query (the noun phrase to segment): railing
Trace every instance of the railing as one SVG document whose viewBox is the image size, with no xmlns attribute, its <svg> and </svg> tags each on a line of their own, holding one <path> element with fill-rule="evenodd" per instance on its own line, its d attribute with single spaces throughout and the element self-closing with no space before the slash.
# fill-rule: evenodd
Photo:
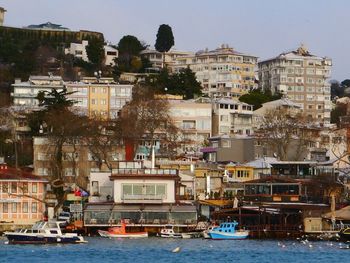
<svg viewBox="0 0 350 263">
<path fill-rule="evenodd" d="M 163 195 L 145 195 L 147 194 L 134 195 L 124 194 L 122 199 L 125 200 L 161 200 L 165 198 L 165 196 Z"/>
<path fill-rule="evenodd" d="M 126 169 L 114 169 L 112 170 L 112 174 L 116 176 L 121 175 L 177 175 L 177 170 L 173 169 L 132 169 L 134 168 L 129 169 L 125 168 Z"/>
</svg>

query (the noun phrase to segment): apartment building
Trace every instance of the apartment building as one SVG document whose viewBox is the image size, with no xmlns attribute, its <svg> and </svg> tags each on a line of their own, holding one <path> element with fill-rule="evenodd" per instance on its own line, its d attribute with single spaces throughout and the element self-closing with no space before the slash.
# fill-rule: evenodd
<svg viewBox="0 0 350 263">
<path fill-rule="evenodd" d="M 200 82 L 203 88 L 203 93 L 207 94 L 211 97 L 223 97 L 221 96 L 235 97 L 239 96 L 247 92 L 251 89 L 256 87 L 255 80 L 255 69 L 258 57 L 241 53 L 226 45 L 222 45 L 222 46 L 214 50 L 209 51 L 208 49 L 199 51 L 193 55 L 183 56 L 178 56 L 175 61 L 172 67 L 172 72 L 178 72 L 182 69 L 189 67 L 196 75 L 197 80 Z"/>
<path fill-rule="evenodd" d="M 183 139 L 186 143 L 182 146 L 182 151 L 185 152 L 199 153 L 201 147 L 205 141 L 211 136 L 212 116 L 212 108 L 210 100 L 201 98 L 194 100 L 169 100 L 169 114 L 172 119 L 177 127 L 181 129 Z"/>
<path fill-rule="evenodd" d="M 237 134 L 246 135 L 253 135 L 253 106 L 239 101 L 237 99 L 223 98 L 219 98 L 214 100 L 213 101 L 213 113 L 212 130 L 213 136 L 222 135 L 233 135 Z"/>
<path fill-rule="evenodd" d="M 53 88 L 59 91 L 64 89 L 64 83 L 63 79 L 59 76 L 47 75 L 49 76 L 30 76 L 28 80 L 23 82 L 19 79 L 16 79 L 14 84 L 12 84 L 13 89 L 13 93 L 11 94 L 13 98 L 13 104 L 16 106 L 27 106 L 24 108 L 32 108 L 38 105 L 39 102 L 36 98 L 39 92 L 50 92 Z"/>
<path fill-rule="evenodd" d="M 81 59 L 84 61 L 89 62 L 88 56 L 86 51 L 86 47 L 89 45 L 88 40 L 84 40 L 80 43 L 72 43 L 71 42 L 70 47 L 65 49 L 65 54 L 69 54 L 73 55 L 73 56 Z M 118 50 L 113 47 L 108 45 L 104 45 L 104 52 L 105 58 L 104 65 L 108 65 L 115 66 L 115 61 L 114 63 L 115 58 L 118 58 L 119 52 L 118 54 Z"/>
<path fill-rule="evenodd" d="M 65 180 L 68 184 L 77 183 L 81 186 L 86 188 L 88 185 L 89 173 L 110 171 L 110 168 L 118 168 L 117 164 L 119 160 L 125 160 L 125 152 L 123 146 L 111 145 L 102 149 L 92 148 L 83 140 L 78 141 L 75 141 L 71 144 L 64 144 L 63 148 L 62 165 L 62 173 L 65 178 Z M 51 176 L 52 172 L 52 164 L 54 160 L 55 147 L 54 142 L 46 137 L 33 137 L 33 159 L 34 173 L 39 176 L 42 176 L 43 178 Z M 103 153 L 108 158 L 101 158 Z M 96 151 L 101 154 L 96 155 Z"/>
<path fill-rule="evenodd" d="M 148 59 L 152 65 L 152 67 L 147 69 L 147 70 L 151 72 L 153 71 L 157 71 L 161 70 L 163 62 L 164 62 L 166 67 L 170 68 L 174 65 L 176 58 L 184 56 L 189 56 L 194 54 L 191 52 L 184 51 L 180 51 L 173 49 L 172 49 L 167 52 L 163 53 L 156 51 L 158 50 L 150 49 L 149 48 L 140 52 L 141 56 Z"/>
<path fill-rule="evenodd" d="M 258 63 L 259 73 L 259 87 L 265 90 L 270 90 L 274 93 L 279 92 L 284 94 L 290 99 L 301 106 L 304 112 L 311 118 L 324 123 L 327 126 L 330 122 L 331 102 L 330 93 L 330 85 L 327 81 L 330 77 L 331 72 L 332 60 L 326 57 L 321 57 L 311 54 L 305 46 L 301 45 L 297 50 L 283 53 L 275 57 Z"/>
</svg>

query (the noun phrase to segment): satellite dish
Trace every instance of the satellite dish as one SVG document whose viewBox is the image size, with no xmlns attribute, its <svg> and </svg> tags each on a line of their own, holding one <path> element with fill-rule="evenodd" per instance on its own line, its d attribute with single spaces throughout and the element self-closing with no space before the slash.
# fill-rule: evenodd
<svg viewBox="0 0 350 263">
<path fill-rule="evenodd" d="M 277 158 L 278 156 L 276 152 L 274 154 L 273 152 L 273 157 Z"/>
</svg>

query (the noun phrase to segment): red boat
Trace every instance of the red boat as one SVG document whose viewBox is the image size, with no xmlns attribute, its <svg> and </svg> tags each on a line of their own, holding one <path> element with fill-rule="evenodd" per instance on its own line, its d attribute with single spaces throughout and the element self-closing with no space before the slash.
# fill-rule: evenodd
<svg viewBox="0 0 350 263">
<path fill-rule="evenodd" d="M 119 227 L 112 227 L 107 230 L 109 231 L 99 230 L 98 229 L 98 233 L 103 237 L 118 238 L 144 238 L 148 237 L 148 232 L 127 232 L 126 229 L 126 224 L 125 222 L 121 222 L 121 226 Z"/>
</svg>

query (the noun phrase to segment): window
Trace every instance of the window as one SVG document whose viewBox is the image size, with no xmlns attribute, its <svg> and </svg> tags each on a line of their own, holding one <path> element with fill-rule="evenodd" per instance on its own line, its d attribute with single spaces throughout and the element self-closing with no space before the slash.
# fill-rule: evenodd
<svg viewBox="0 0 350 263">
<path fill-rule="evenodd" d="M 92 195 L 98 195 L 99 193 L 99 182 L 97 181 L 92 181 Z"/>
<path fill-rule="evenodd" d="M 33 213 L 37 213 L 37 203 L 32 203 L 31 212 Z"/>
<path fill-rule="evenodd" d="M 91 103 L 92 105 L 96 105 L 99 103 L 97 101 L 99 100 L 95 99 L 91 99 Z"/>
<path fill-rule="evenodd" d="M 11 184 L 11 193 L 17 193 L 17 183 L 13 182 Z"/>
<path fill-rule="evenodd" d="M 32 193 L 37 193 L 37 183 L 32 183 Z"/>
<path fill-rule="evenodd" d="M 17 213 L 17 203 L 12 203 L 12 213 Z"/>
<path fill-rule="evenodd" d="M 24 213 L 28 213 L 28 202 L 23 202 L 22 212 Z"/>
<path fill-rule="evenodd" d="M 73 176 L 73 168 L 65 168 L 64 172 L 65 174 L 65 176 Z"/>
<path fill-rule="evenodd" d="M 3 213 L 8 213 L 8 203 L 3 203 Z"/>
<path fill-rule="evenodd" d="M 4 182 L 3 184 L 2 182 L 2 192 L 4 193 L 8 193 L 8 183 Z"/>
<path fill-rule="evenodd" d="M 100 101 L 101 105 L 106 105 L 106 99 L 101 99 Z"/>
<path fill-rule="evenodd" d="M 92 93 L 96 93 L 96 88 L 92 88 Z"/>
<path fill-rule="evenodd" d="M 22 189 L 23 193 L 28 193 L 28 183 L 23 183 L 23 188 Z"/>
</svg>

